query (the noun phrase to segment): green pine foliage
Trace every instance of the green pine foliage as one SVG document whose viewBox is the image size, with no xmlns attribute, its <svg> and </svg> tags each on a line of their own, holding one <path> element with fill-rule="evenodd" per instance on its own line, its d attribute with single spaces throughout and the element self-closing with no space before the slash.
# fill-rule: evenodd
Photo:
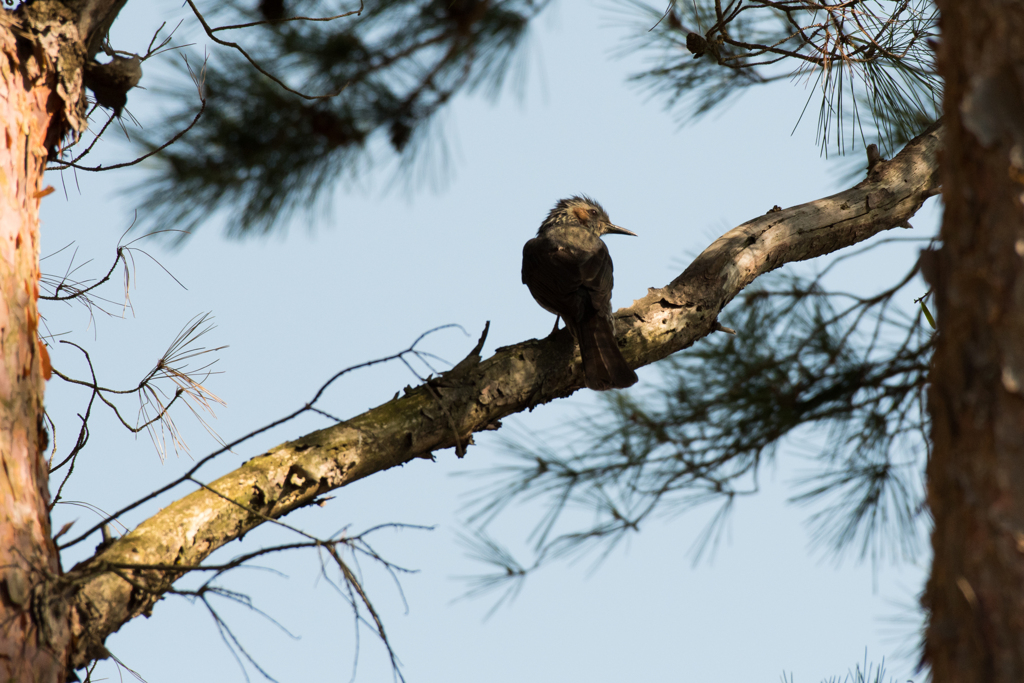
<svg viewBox="0 0 1024 683">
<path fill-rule="evenodd" d="M 646 391 L 611 392 L 604 410 L 559 435 L 508 440 L 508 461 L 484 473 L 488 483 L 479 489 L 469 521 L 477 527 L 472 542 L 477 558 L 498 557 L 480 550 L 497 544 L 485 534 L 488 523 L 512 503 L 540 499 L 548 512 L 532 534 L 536 555 L 534 569 L 555 558 L 596 549 L 604 554 L 654 515 L 674 515 L 705 505 L 716 511 L 693 547 L 695 561 L 716 544 L 728 515 L 740 498 L 758 493 L 760 473 L 777 458 L 780 444 L 805 457 L 804 475 L 793 486 L 792 501 L 812 507 L 809 521 L 816 548 L 839 555 L 849 550 L 874 561 L 917 557 L 924 527 L 922 476 L 928 448 L 928 425 L 924 399 L 934 338 L 919 309 L 910 306 L 912 294 L 920 285 L 916 268 L 892 287 L 869 299 L 823 289 L 821 281 L 777 274 L 763 278 L 727 308 L 721 319 L 738 334 L 716 333 L 659 364 L 660 382 Z M 528 570 L 517 564 L 489 576 L 494 580 L 482 586 L 477 576 L 473 590 L 518 587 Z M 583 525 L 570 508 L 594 513 Z M 903 314 L 904 304 L 917 315 Z"/>
<path fill-rule="evenodd" d="M 248 50 L 262 69 L 305 97 L 286 91 L 232 48 L 219 47 L 205 66 L 205 89 L 208 106 L 195 128 L 161 154 L 158 174 L 139 187 L 147 193 L 142 214 L 153 223 L 193 229 L 216 209 L 232 207 L 229 231 L 235 235 L 270 231 L 291 209 L 311 205 L 340 180 L 353 179 L 373 163 L 390 154 L 410 159 L 426 141 L 431 120 L 458 92 L 480 90 L 496 94 L 511 70 L 530 21 L 544 6 L 528 0 L 386 0 L 366 5 L 360 14 L 328 22 L 286 21 L 235 30 L 232 39 L 260 47 Z M 196 111 L 186 90 L 173 95 L 176 101 L 190 103 L 142 140 L 148 152 L 188 125 Z M 261 20 L 258 10 L 234 2 L 216 14 L 235 23 Z M 329 3 L 305 1 L 286 4 L 295 15 L 317 16 Z"/>
<path fill-rule="evenodd" d="M 670 3 L 668 10 L 636 0 L 623 0 L 622 13 L 638 25 L 630 49 L 647 51 L 652 67 L 633 78 L 687 117 L 700 117 L 739 94 L 747 87 L 787 79 L 810 90 L 805 109 L 818 109 L 817 138 L 825 154 L 830 148 L 841 154 L 859 138 L 863 145 L 877 143 L 884 154 L 891 155 L 938 118 L 941 107 L 941 84 L 934 68 L 931 40 L 937 37 L 938 12 L 931 0 L 858 0 L 841 2 L 750 0 L 682 0 Z"/>
<path fill-rule="evenodd" d="M 231 235 L 263 233 L 280 226 L 295 207 L 312 207 L 339 184 L 353 183 L 374 164 L 392 164 L 406 174 L 426 151 L 443 144 L 441 131 L 430 124 L 456 94 L 480 90 L 494 96 L 513 71 L 532 20 L 546 6 L 546 0 L 388 0 L 362 5 L 359 13 L 327 21 L 266 21 L 265 17 L 323 16 L 330 4 L 316 0 L 265 1 L 254 7 L 235 0 L 210 10 L 222 24 L 263 23 L 213 34 L 245 45 L 262 72 L 233 47 L 218 45 L 204 71 L 208 106 L 195 128 L 156 157 L 161 161 L 155 175 L 144 183 L 143 222 L 193 230 L 217 209 L 226 209 Z M 788 78 L 809 90 L 805 111 L 818 109 L 817 137 L 825 153 L 875 143 L 889 156 L 938 117 L 941 94 L 929 42 L 937 33 L 937 12 L 930 0 L 847 0 L 843 2 L 748 0 L 679 0 L 665 8 L 624 0 L 619 15 L 639 28 L 625 50 L 646 52 L 653 66 L 633 79 L 688 117 L 708 113 L 753 86 Z M 149 153 L 189 125 L 196 111 L 194 91 L 169 93 L 180 109 L 140 140 Z"/>
</svg>

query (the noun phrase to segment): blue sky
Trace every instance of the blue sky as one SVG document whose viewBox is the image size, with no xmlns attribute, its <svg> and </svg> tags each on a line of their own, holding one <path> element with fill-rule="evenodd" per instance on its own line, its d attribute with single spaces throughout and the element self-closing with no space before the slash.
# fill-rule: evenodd
<svg viewBox="0 0 1024 683">
<path fill-rule="evenodd" d="M 449 163 L 423 163 L 425 182 L 412 188 L 391 182 L 391 170 L 381 167 L 340 185 L 321 212 L 292 216 L 286 232 L 261 240 L 225 241 L 216 214 L 183 248 L 145 247 L 188 288 L 183 290 L 154 263 L 138 258 L 126 318 L 89 317 L 81 308 L 44 307 L 48 326 L 87 347 L 106 386 L 133 387 L 192 315 L 211 310 L 219 327 L 203 340 L 209 346 L 227 344 L 209 388 L 226 401 L 212 427 L 230 440 L 301 406 L 336 370 L 402 349 L 426 329 L 453 322 L 466 328 L 433 334 L 422 347 L 455 363 L 471 349 L 486 320 L 492 324 L 484 352 L 549 332 L 552 316 L 537 306 L 519 280 L 521 249 L 556 200 L 585 192 L 600 200 L 614 221 L 640 235 L 607 239 L 617 269 L 613 306 L 622 306 L 669 281 L 718 234 L 777 205 L 785 207 L 829 195 L 846 187 L 834 165 L 820 157 L 811 119 L 791 133 L 808 94 L 806 85 L 784 82 L 747 93 L 729 107 L 687 126 L 626 80 L 643 65 L 643 55 L 611 56 L 632 30 L 611 7 L 561 0 L 536 21 L 526 51 L 524 95 L 460 96 L 437 122 L 447 141 Z M 793 479 L 807 464 L 790 448 L 762 478 L 763 494 L 741 502 L 714 559 L 693 566 L 688 550 L 708 517 L 702 512 L 654 521 L 596 568 L 589 560 L 553 566 L 528 580 L 518 600 L 486 619 L 488 600 L 456 601 L 466 587 L 456 578 L 486 569 L 468 560 L 457 539 L 473 478 L 452 475 L 484 471 L 504 457 L 498 434 L 482 434 L 463 460 L 441 451 L 436 462 L 414 462 L 339 490 L 325 507 L 299 511 L 287 521 L 319 534 L 392 522 L 434 526 L 434 531 L 380 532 L 376 546 L 387 559 L 419 571 L 401 579 L 404 602 L 387 576 L 367 565 L 364 577 L 410 681 L 777 681 L 784 671 L 805 682 L 843 674 L 867 654 L 899 680 L 914 678 L 915 606 L 931 558 L 873 567 L 850 558 L 838 563 L 810 546 L 805 510 L 786 504 Z M 263 667 L 280 681 L 349 679 L 355 646 L 351 611 L 319 576 L 316 557 L 296 554 L 262 563 L 278 571 L 238 571 L 220 583 L 242 592 L 299 639 L 244 609 L 224 605 L 224 617 Z M 172 596 L 107 640 L 110 651 L 149 682 L 245 680 L 203 608 Z M 144 168 L 46 178 L 59 190 L 42 201 L 43 255 L 74 241 L 92 273 L 104 272 L 139 200 L 125 190 L 147 178 Z M 194 462 L 186 453 L 162 462 L 146 436 L 130 436 L 97 407 L 89 441 L 64 496 L 113 510 L 186 471 Z M 399 363 L 353 374 L 328 391 L 323 407 L 332 414 L 353 417 L 418 381 Z M 184 16 L 178 4 L 130 2 L 114 32 L 115 48 L 143 52 L 158 22 Z M 836 272 L 836 286 L 873 291 L 910 266 L 915 249 L 904 244 Z M 521 432 L 544 434 L 595 409 L 595 394 L 585 391 L 505 422 Z M 308 415 L 249 442 L 202 471 L 208 481 L 268 448 L 330 423 Z M 52 379 L 46 405 L 58 424 L 58 450 L 67 452 L 88 393 Z M 501 518 L 491 531 L 518 552 L 542 509 L 524 505 Z M 389 680 L 389 663 L 374 635 L 362 629 L 357 681 Z M 227 558 L 259 544 L 288 540 L 287 531 L 261 528 L 214 557 Z M 214 448 L 214 442 L 183 412 L 176 418 L 197 458 Z M 158 121 L 162 101 L 135 90 L 128 107 L 147 126 Z M 52 360 L 61 371 L 85 377 L 81 354 L 57 347 Z M 54 528 L 74 518 L 80 531 L 97 519 L 82 507 L 58 506 Z M 940 213 L 931 203 L 912 222 L 923 235 L 934 231 Z M 112 135 L 97 160 L 122 160 L 131 152 Z M 131 526 L 187 491 L 187 487 L 122 521 Z M 43 263 L 47 273 L 64 270 L 69 250 Z M 657 381 L 658 367 L 641 369 L 639 390 Z M 160 69 L 147 64 L 145 86 L 156 88 Z M 102 663 L 93 678 L 120 676 L 113 664 Z M 64 567 L 83 557 L 71 552 Z"/>
</svg>

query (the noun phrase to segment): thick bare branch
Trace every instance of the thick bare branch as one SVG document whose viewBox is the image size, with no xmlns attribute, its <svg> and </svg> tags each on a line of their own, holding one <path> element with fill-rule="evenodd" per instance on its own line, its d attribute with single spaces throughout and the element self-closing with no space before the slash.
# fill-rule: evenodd
<svg viewBox="0 0 1024 683">
<path fill-rule="evenodd" d="M 77 25 L 80 35 L 87 44 L 87 58 L 92 59 L 100 50 L 100 46 L 117 16 L 128 0 L 64 0 L 62 4 L 72 10 L 77 18 Z"/>
<path fill-rule="evenodd" d="M 130 619 L 148 612 L 171 583 L 218 548 L 270 519 L 309 505 L 326 492 L 375 473 L 420 458 L 432 458 L 434 450 L 470 444 L 473 432 L 497 428 L 501 418 L 574 393 L 583 385 L 578 353 L 570 335 L 564 330 L 544 340 L 529 340 L 500 350 L 481 363 L 476 349 L 451 371 L 357 417 L 257 455 L 240 468 L 178 500 L 65 575 L 64 594 L 73 602 L 76 649 L 71 663 L 78 668 L 106 655 L 103 640 Z M 708 247 L 679 277 L 616 313 L 623 353 L 634 367 L 649 364 L 686 347 L 715 330 L 719 311 L 756 277 L 788 263 L 831 253 L 906 223 L 927 198 L 938 192 L 937 156 L 942 134 L 937 125 L 911 142 L 894 160 L 875 164 L 867 179 L 845 192 L 785 210 L 773 211 L 731 230 Z M 152 565 L 182 565 L 182 572 L 153 569 Z"/>
</svg>

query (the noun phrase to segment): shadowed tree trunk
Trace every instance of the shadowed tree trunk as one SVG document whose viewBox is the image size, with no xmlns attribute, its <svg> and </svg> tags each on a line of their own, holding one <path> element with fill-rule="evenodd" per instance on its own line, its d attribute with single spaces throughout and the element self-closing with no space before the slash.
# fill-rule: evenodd
<svg viewBox="0 0 1024 683">
<path fill-rule="evenodd" d="M 943 24 L 938 66 L 945 80 L 946 141 L 942 181 L 946 209 L 941 233 L 943 246 L 922 263 L 936 294 L 939 333 L 928 405 L 933 419 L 934 450 L 928 468 L 928 500 L 935 519 L 933 568 L 923 602 L 931 612 L 926 634 L 925 656 L 937 683 L 1014 683 L 1024 680 L 1024 209 L 1024 3 L 992 0 L 969 2 L 939 1 Z"/>
</svg>

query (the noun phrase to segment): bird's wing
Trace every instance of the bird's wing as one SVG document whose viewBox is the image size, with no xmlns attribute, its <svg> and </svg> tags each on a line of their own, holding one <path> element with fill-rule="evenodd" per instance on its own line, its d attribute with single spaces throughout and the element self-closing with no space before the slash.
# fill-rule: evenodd
<svg viewBox="0 0 1024 683">
<path fill-rule="evenodd" d="M 609 253 L 602 240 L 598 240 L 600 248 L 593 252 L 588 253 L 588 258 L 580 264 L 581 285 L 587 292 L 590 304 L 594 310 L 606 315 L 610 314 L 610 303 L 613 284 L 613 264 Z"/>
<path fill-rule="evenodd" d="M 529 240 L 523 248 L 522 280 L 529 288 L 532 295 L 547 310 L 568 319 L 581 320 L 589 306 L 589 296 L 584 288 L 585 267 L 587 254 L 580 250 L 558 245 L 554 241 L 540 237 Z"/>
</svg>

